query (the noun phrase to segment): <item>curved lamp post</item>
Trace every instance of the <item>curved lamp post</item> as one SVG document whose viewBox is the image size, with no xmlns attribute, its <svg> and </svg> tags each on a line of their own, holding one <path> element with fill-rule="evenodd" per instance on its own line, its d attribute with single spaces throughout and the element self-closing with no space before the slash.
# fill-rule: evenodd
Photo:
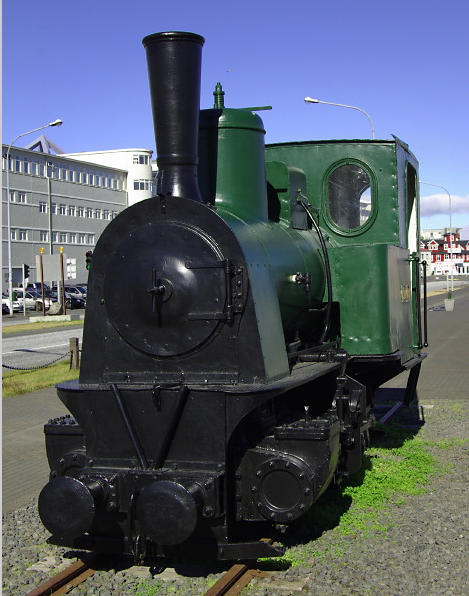
<svg viewBox="0 0 469 596">
<path fill-rule="evenodd" d="M 316 99 L 309 97 L 305 97 L 304 100 L 307 103 L 319 104 L 323 104 L 341 107 L 353 109 L 357 110 L 363 113 L 368 119 L 371 125 L 372 133 L 372 139 L 375 139 L 375 134 L 374 125 L 372 120 L 368 113 L 359 107 L 342 104 L 324 101 Z"/>
<path fill-rule="evenodd" d="M 453 293 L 454 289 L 453 266 L 452 238 L 452 215 L 451 196 L 449 192 L 445 187 L 431 183 L 426 182 L 419 180 L 419 184 L 423 184 L 444 190 L 448 194 L 449 202 L 449 211 L 450 233 L 450 249 L 451 273 L 451 292 Z"/>
<path fill-rule="evenodd" d="M 10 163 L 10 151 L 13 145 L 19 138 L 49 127 L 60 126 L 62 125 L 62 120 L 58 119 L 50 123 L 32 130 L 22 133 L 15 137 L 8 147 L 6 155 L 6 176 L 7 222 L 7 232 L 8 254 L 8 270 L 9 296 L 10 316 L 14 315 L 13 314 L 12 296 L 13 292 L 12 257 L 11 234 L 10 195 L 9 179 Z"/>
</svg>

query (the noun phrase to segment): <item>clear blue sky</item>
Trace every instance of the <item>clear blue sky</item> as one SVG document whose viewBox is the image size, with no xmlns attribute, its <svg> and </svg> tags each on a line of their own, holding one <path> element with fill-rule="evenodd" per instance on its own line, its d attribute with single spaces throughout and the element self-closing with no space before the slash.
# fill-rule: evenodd
<svg viewBox="0 0 469 596">
<path fill-rule="evenodd" d="M 227 107 L 273 105 L 273 111 L 260 113 L 267 129 L 266 142 L 335 138 L 368 138 L 371 133 L 369 121 L 359 111 L 302 102 L 306 95 L 327 101 L 357 106 L 369 113 L 374 122 L 377 138 L 390 138 L 392 133 L 408 143 L 420 162 L 420 179 L 446 188 L 451 193 L 453 226 L 469 226 L 469 75 L 469 3 L 465 0 L 330 0 L 322 2 L 312 0 L 219 2 L 206 0 L 138 0 L 83 0 L 79 2 L 23 0 L 3 3 L 3 143 L 9 144 L 17 135 L 59 118 L 65 122 L 62 127 L 45 130 L 47 137 L 68 152 L 138 147 L 155 149 L 145 56 L 141 41 L 144 36 L 159 31 L 179 30 L 197 32 L 207 39 L 203 51 L 201 108 L 211 107 L 213 86 L 219 80 L 224 88 Z M 449 226 L 449 198 L 443 190 L 422 185 L 422 228 Z M 33 134 L 18 141 L 23 146 L 35 138 Z"/>
</svg>

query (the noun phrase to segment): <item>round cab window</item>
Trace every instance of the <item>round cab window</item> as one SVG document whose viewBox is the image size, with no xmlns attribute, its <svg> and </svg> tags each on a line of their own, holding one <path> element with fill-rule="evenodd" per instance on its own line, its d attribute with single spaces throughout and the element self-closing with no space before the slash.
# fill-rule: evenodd
<svg viewBox="0 0 469 596">
<path fill-rule="evenodd" d="M 346 164 L 335 169 L 330 175 L 328 185 L 328 201 L 330 217 L 335 224 L 341 228 L 348 230 L 356 229 L 365 224 L 371 215 L 372 205 L 371 184 L 369 175 L 359 166 L 354 164 Z"/>
</svg>

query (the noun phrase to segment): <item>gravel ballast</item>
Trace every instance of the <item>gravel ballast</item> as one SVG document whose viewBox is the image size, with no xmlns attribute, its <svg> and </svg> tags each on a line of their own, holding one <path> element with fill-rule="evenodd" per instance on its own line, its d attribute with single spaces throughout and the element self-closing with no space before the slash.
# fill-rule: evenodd
<svg viewBox="0 0 469 596">
<path fill-rule="evenodd" d="M 426 480 L 423 493 L 412 495 L 400 495 L 377 512 L 380 528 L 343 535 L 337 525 L 325 531 L 314 540 L 303 540 L 288 549 L 288 556 L 273 567 L 266 580 L 254 580 L 244 592 L 248 596 L 303 594 L 327 596 L 421 596 L 461 596 L 469 593 L 469 521 L 468 504 L 469 470 L 469 401 L 440 400 L 433 403 L 420 403 L 417 412 L 422 412 L 426 421 L 415 436 L 435 458 L 435 470 Z M 3 516 L 3 596 L 19 596 L 27 593 L 56 573 L 56 566 L 67 567 L 79 553 L 47 544 L 48 532 L 43 528 L 37 513 L 36 500 L 26 506 Z M 106 596 L 196 595 L 204 593 L 220 576 L 220 566 L 188 565 L 174 569 L 156 570 L 149 567 L 101 570 L 71 593 Z M 352 501 L 349 510 L 352 514 L 356 505 Z M 268 563 L 261 563 L 260 568 L 269 569 Z M 301 528 L 295 530 L 301 537 Z"/>
</svg>

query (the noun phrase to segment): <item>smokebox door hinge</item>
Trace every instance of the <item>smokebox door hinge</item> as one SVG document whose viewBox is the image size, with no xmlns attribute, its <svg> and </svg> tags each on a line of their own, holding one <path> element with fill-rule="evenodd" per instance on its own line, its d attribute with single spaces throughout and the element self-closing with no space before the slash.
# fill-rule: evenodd
<svg viewBox="0 0 469 596">
<path fill-rule="evenodd" d="M 243 267 L 234 267 L 229 259 L 225 259 L 218 261 L 186 261 L 186 268 L 191 269 L 214 268 L 224 268 L 227 301 L 223 312 L 187 313 L 188 320 L 218 320 L 232 322 L 235 314 L 241 312 L 243 308 Z"/>
</svg>

